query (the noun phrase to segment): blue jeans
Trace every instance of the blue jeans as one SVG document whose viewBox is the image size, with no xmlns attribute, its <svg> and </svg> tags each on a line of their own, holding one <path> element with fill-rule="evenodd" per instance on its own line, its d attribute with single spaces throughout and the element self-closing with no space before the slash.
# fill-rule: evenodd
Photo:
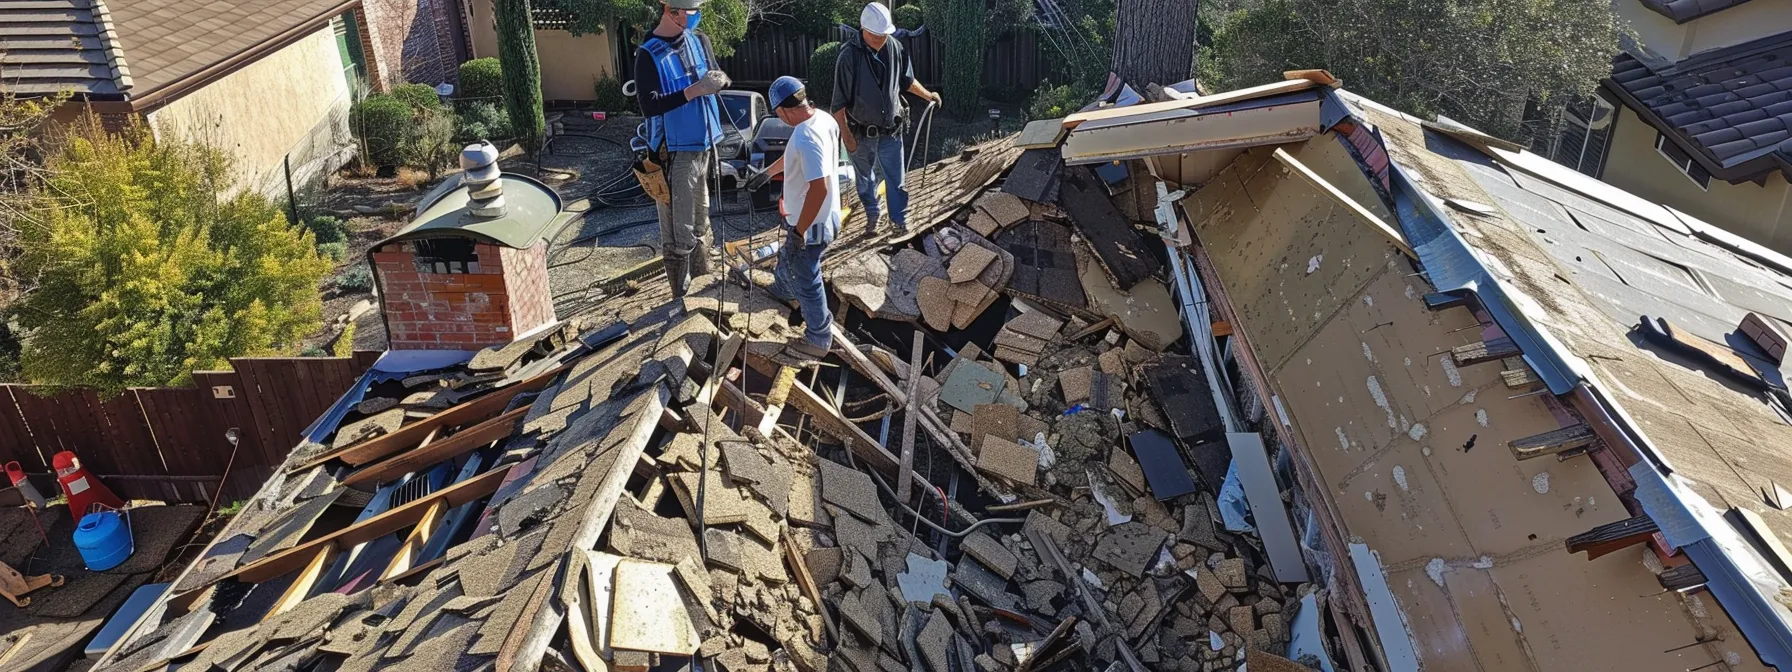
<svg viewBox="0 0 1792 672">
<path fill-rule="evenodd" d="M 856 189 L 867 216 L 867 221 L 874 225 L 881 210 L 876 191 L 880 181 L 885 182 L 891 221 L 900 229 L 906 228 L 906 215 L 908 200 L 905 183 L 904 144 L 902 135 L 886 135 L 874 139 L 862 137 L 858 139 L 856 150 L 849 154 L 855 170 Z"/>
<path fill-rule="evenodd" d="M 805 339 L 811 344 L 823 349 L 831 349 L 831 316 L 821 275 L 820 261 L 829 245 L 816 243 L 800 249 L 803 240 L 787 227 L 774 275 L 776 283 L 772 289 L 775 295 L 798 302 L 805 325 Z"/>
</svg>

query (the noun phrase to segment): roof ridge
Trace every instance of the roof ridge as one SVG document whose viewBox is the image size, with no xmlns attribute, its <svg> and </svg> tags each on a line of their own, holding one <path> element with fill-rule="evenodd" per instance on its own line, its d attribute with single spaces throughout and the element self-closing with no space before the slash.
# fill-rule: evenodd
<svg viewBox="0 0 1792 672">
<path fill-rule="evenodd" d="M 118 34 L 111 18 L 111 14 L 104 0 L 90 0 L 90 9 L 95 23 L 99 30 L 98 35 L 103 42 L 106 55 L 116 84 L 121 91 L 127 91 L 133 87 L 133 81 Z"/>
</svg>

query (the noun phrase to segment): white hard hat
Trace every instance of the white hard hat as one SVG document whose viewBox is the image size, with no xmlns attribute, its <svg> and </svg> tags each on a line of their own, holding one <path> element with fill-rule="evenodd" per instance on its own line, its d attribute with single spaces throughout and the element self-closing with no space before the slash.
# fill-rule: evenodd
<svg viewBox="0 0 1792 672">
<path fill-rule="evenodd" d="M 896 29 L 891 12 L 887 6 L 880 2 L 871 2 L 862 10 L 860 20 L 860 27 L 865 30 L 877 35 L 888 36 L 894 34 Z"/>
</svg>

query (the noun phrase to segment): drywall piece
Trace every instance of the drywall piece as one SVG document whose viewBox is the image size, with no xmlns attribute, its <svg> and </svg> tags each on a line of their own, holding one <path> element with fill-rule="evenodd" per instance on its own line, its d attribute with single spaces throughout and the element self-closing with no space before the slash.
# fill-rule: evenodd
<svg viewBox="0 0 1792 672">
<path fill-rule="evenodd" d="M 1369 606 L 1378 639 L 1391 670 L 1416 670 L 1421 669 L 1406 619 L 1387 582 L 1378 554 L 1363 543 L 1350 543 L 1349 550 L 1353 565 Z M 1307 606 L 1303 601 L 1303 614 Z"/>
<path fill-rule="evenodd" d="M 1231 447 L 1238 476 L 1244 486 L 1254 519 L 1277 579 L 1285 583 L 1307 582 L 1308 576 L 1301 552 L 1285 507 L 1261 436 L 1255 433 L 1227 433 L 1227 440 Z"/>
<path fill-rule="evenodd" d="M 608 644 L 611 630 L 614 577 L 615 569 L 624 557 L 602 552 L 585 550 L 587 561 L 585 566 L 587 595 L 583 605 L 587 610 L 587 622 L 591 630 L 592 639 L 605 657 L 610 656 L 611 650 Z"/>
<path fill-rule="evenodd" d="M 1173 441 L 1169 436 L 1156 430 L 1147 430 L 1131 434 L 1129 442 L 1155 498 L 1160 501 L 1166 500 L 1193 492 L 1196 486 Z"/>
<path fill-rule="evenodd" d="M 1125 292 L 1117 288 L 1098 262 L 1081 246 L 1075 246 L 1079 278 L 1088 303 L 1088 311 L 1103 317 L 1114 317 L 1124 332 L 1150 350 L 1160 352 L 1184 335 L 1183 327 L 1176 303 L 1165 285 L 1154 278 L 1146 278 Z"/>
<path fill-rule="evenodd" d="M 612 620 L 609 644 L 612 648 L 687 656 L 695 653 L 699 645 L 699 638 L 677 585 L 674 565 L 623 559 L 617 563 L 613 573 Z"/>
</svg>

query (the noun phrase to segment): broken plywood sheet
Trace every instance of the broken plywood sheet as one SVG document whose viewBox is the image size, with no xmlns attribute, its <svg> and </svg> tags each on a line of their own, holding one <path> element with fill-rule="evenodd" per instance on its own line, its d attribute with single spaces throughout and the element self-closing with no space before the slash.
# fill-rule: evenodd
<svg viewBox="0 0 1792 672">
<path fill-rule="evenodd" d="M 1035 484 L 1039 457 L 1039 451 L 1029 446 L 1023 446 L 1013 441 L 987 436 L 978 455 L 977 464 L 978 469 L 1014 482 L 1029 485 Z"/>
<path fill-rule="evenodd" d="M 612 648 L 689 656 L 699 647 L 699 638 L 678 587 L 673 565 L 624 559 L 618 562 L 613 572 L 613 599 L 611 603 L 612 622 L 609 643 Z"/>
<path fill-rule="evenodd" d="M 1070 167 L 1067 173 L 1060 199 L 1060 204 L 1095 251 L 1102 267 L 1107 270 L 1119 290 L 1125 291 L 1157 273 L 1162 264 L 1151 245 L 1161 244 L 1141 234 L 1118 210 L 1100 185 L 1100 181 L 1087 167 Z"/>
<path fill-rule="evenodd" d="M 1030 122 L 1025 126 L 1016 142 L 1016 146 L 1024 150 L 1055 147 L 1061 143 L 1066 132 L 1063 124 L 1064 118 L 1035 120 Z"/>
<path fill-rule="evenodd" d="M 1344 305 L 1351 302 L 1382 270 L 1401 265 L 1399 250 L 1383 236 L 1367 235 L 1357 218 L 1303 180 L 1294 178 L 1270 158 L 1273 148 L 1254 148 L 1245 152 L 1214 180 L 1182 201 L 1183 208 L 1228 294 L 1237 325 L 1246 331 L 1265 371 L 1275 372 Z M 1309 142 L 1336 142 L 1336 138 L 1321 136 Z M 1266 161 L 1274 165 L 1260 170 Z"/>
<path fill-rule="evenodd" d="M 1154 351 L 1160 352 L 1183 336 L 1183 326 L 1174 300 L 1165 285 L 1154 278 L 1147 278 L 1134 285 L 1131 290 L 1123 291 L 1116 287 L 1090 253 L 1077 245 L 1076 250 L 1079 277 L 1088 301 L 1088 311 L 1104 317 L 1114 317 L 1123 331 L 1142 345 Z"/>
<path fill-rule="evenodd" d="M 1008 404 L 997 403 L 978 405 L 972 415 L 971 437 L 969 444 L 973 455 L 978 454 L 985 437 L 992 436 L 1001 439 L 1013 441 L 1022 438 L 1019 434 L 1019 425 L 1020 413 L 1018 409 Z"/>
</svg>

